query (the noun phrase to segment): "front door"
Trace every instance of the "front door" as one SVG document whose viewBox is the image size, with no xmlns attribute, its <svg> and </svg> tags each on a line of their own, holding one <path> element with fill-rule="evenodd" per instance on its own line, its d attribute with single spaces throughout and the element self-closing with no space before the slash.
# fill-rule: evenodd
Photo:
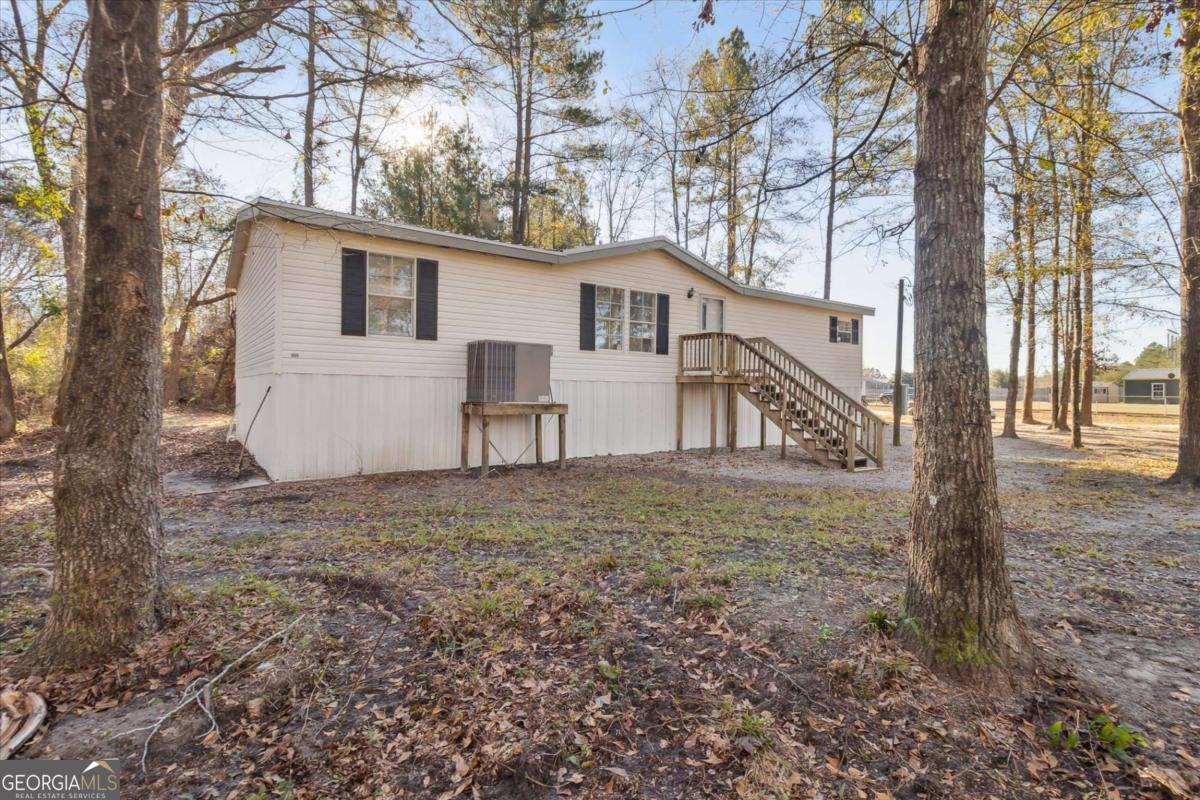
<svg viewBox="0 0 1200 800">
<path fill-rule="evenodd" d="M 723 332 L 724 326 L 724 302 L 722 298 L 701 297 L 701 332 Z"/>
</svg>

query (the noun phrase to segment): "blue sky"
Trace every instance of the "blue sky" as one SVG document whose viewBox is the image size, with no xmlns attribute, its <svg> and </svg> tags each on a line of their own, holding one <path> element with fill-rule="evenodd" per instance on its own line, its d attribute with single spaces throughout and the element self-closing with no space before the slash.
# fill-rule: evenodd
<svg viewBox="0 0 1200 800">
<path fill-rule="evenodd" d="M 718 1 L 716 23 L 696 31 L 692 24 L 700 4 L 691 0 L 659 0 L 643 8 L 605 16 L 596 44 L 605 54 L 601 85 L 607 84 L 611 92 L 597 100 L 603 104 L 625 95 L 659 56 L 692 59 L 738 25 L 753 47 L 768 47 L 785 41 L 797 22 L 797 4 Z M 834 264 L 833 298 L 874 307 L 877 314 L 864 325 L 864 364 L 890 371 L 894 362 L 897 281 L 902 277 L 911 278 L 910 241 L 897 246 L 840 253 Z M 292 197 L 298 184 L 295 155 L 272 138 L 227 128 L 220 137 L 207 135 L 189 146 L 189 158 L 217 172 L 231 194 L 249 198 L 260 194 L 285 199 Z M 793 232 L 798 241 L 782 288 L 799 293 L 819 295 L 823 278 L 823 248 L 819 226 L 801 224 Z M 1164 323 L 1121 320 L 1101 328 L 1099 345 L 1121 358 L 1132 358 L 1150 341 L 1166 341 Z M 477 102 L 465 107 L 438 95 L 422 93 L 404 105 L 404 117 L 414 121 L 431 109 L 450 122 L 469 115 L 486 139 L 492 115 Z M 1006 308 L 998 304 L 989 307 L 988 341 L 991 366 L 1006 366 L 1009 331 Z M 335 172 L 318 193 L 318 205 L 345 211 L 348 207 L 348 192 L 345 176 Z M 639 0 L 604 0 L 593 5 L 606 12 L 634 7 Z M 912 305 L 906 309 L 905 365 L 911 366 Z M 294 66 L 271 83 L 298 85 L 300 74 Z M 664 232 L 645 219 L 630 234 L 638 236 Z M 810 143 L 819 148 L 824 134 L 816 122 L 810 133 Z M 403 121 L 391 134 L 402 139 L 406 136 Z M 1157 88 L 1166 102 L 1171 102 L 1169 86 Z M 1038 355 L 1042 367 L 1048 362 L 1045 351 Z M 1174 308 L 1176 303 L 1163 299 L 1161 307 Z"/>
</svg>

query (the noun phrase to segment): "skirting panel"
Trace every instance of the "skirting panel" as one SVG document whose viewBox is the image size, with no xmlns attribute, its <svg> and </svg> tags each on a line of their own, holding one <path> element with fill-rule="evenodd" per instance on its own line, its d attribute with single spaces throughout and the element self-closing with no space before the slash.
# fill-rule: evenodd
<svg viewBox="0 0 1200 800">
<path fill-rule="evenodd" d="M 289 373 L 240 379 L 236 416 L 238 437 L 243 438 L 268 384 L 272 388 L 249 438 L 248 448 L 275 480 L 297 480 L 383 472 L 455 468 L 459 465 L 461 434 L 460 407 L 466 392 L 465 378 L 330 375 Z M 555 402 L 567 402 L 567 458 L 674 450 L 677 384 L 673 382 L 555 381 L 552 386 Z M 532 417 L 491 418 L 492 465 L 535 461 L 533 421 Z M 708 447 L 710 439 L 710 388 L 704 385 L 684 386 L 684 448 Z M 757 411 L 744 400 L 738 400 L 738 445 L 758 446 L 759 420 Z M 543 416 L 545 455 L 550 460 L 557 454 L 557 420 Z M 725 447 L 726 394 L 723 385 L 718 392 L 718 446 Z M 481 434 L 478 419 L 471 421 L 470 465 L 478 466 Z M 780 434 L 768 425 L 767 444 L 778 444 Z"/>
</svg>

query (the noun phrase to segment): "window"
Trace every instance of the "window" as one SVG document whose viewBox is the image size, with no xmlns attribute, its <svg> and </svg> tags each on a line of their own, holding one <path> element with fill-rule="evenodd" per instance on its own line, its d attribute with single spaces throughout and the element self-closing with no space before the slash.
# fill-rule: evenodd
<svg viewBox="0 0 1200 800">
<path fill-rule="evenodd" d="M 853 331 L 852 320 L 839 318 L 837 324 L 837 343 L 853 343 Z"/>
<path fill-rule="evenodd" d="M 830 343 L 845 343 L 853 345 L 859 345 L 859 320 L 855 318 L 842 318 L 831 315 L 829 319 L 829 328 L 828 335 Z"/>
<path fill-rule="evenodd" d="M 655 353 L 656 306 L 657 298 L 655 293 L 638 291 L 630 291 L 629 351 Z"/>
<path fill-rule="evenodd" d="M 596 286 L 596 294 L 595 345 L 596 349 L 620 350 L 624 349 L 625 299 L 625 290 L 611 287 Z"/>
<path fill-rule="evenodd" d="M 1156 382 L 1151 384 L 1151 397 L 1154 399 L 1165 399 L 1165 384 Z"/>
<path fill-rule="evenodd" d="M 414 336 L 414 260 L 410 258 L 372 253 L 368 254 L 368 334 L 410 337 Z"/>
</svg>

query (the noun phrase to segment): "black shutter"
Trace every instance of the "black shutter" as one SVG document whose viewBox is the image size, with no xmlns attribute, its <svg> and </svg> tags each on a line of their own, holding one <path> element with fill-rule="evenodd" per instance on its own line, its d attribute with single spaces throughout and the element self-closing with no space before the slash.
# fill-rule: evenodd
<svg viewBox="0 0 1200 800">
<path fill-rule="evenodd" d="M 656 330 L 656 354 L 663 355 L 669 354 L 669 318 L 670 298 L 669 294 L 661 293 L 657 295 Z"/>
<path fill-rule="evenodd" d="M 580 350 L 595 350 L 595 316 L 596 288 L 595 284 L 581 283 L 580 287 Z"/>
<path fill-rule="evenodd" d="M 341 335 L 366 336 L 366 252 L 358 250 L 342 249 L 341 301 Z"/>
<path fill-rule="evenodd" d="M 438 261 L 418 258 L 416 276 L 416 319 L 415 323 L 416 339 L 423 340 L 436 340 L 438 336 Z"/>
<path fill-rule="evenodd" d="M 835 316 L 829 316 L 829 341 L 835 344 L 838 340 L 838 318 Z"/>
<path fill-rule="evenodd" d="M 853 319 L 851 322 L 852 331 L 851 336 L 851 343 L 855 345 L 859 344 L 860 319 Z"/>
</svg>

